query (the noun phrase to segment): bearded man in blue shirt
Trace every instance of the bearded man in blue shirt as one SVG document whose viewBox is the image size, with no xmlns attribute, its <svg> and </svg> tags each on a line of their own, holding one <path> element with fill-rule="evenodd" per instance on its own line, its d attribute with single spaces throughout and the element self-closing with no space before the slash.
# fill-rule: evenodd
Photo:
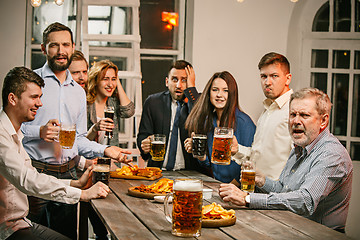
<svg viewBox="0 0 360 240">
<path fill-rule="evenodd" d="M 224 201 L 251 208 L 262 209 L 281 209 L 288 210 L 315 221 L 341 232 L 345 232 L 345 227 L 351 194 L 353 170 L 353 166 L 348 152 L 338 140 L 329 131 L 328 126 L 331 107 L 330 99 L 324 92 L 314 88 L 306 88 L 293 93 L 290 99 L 289 122 L 289 131 L 295 145 L 281 174 L 279 180 L 273 181 L 257 171 L 255 180 L 257 188 L 263 193 L 247 193 L 230 184 L 220 184 L 220 195 Z"/>
</svg>

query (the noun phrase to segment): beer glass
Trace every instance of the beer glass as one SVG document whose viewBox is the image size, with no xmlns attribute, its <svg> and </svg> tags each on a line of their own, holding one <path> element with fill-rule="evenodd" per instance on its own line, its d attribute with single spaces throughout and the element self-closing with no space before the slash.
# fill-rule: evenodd
<svg viewBox="0 0 360 240">
<path fill-rule="evenodd" d="M 114 120 L 114 107 L 112 106 L 105 106 L 104 111 L 104 116 L 105 118 L 109 118 L 113 120 Z M 112 131 L 106 131 L 105 135 L 108 139 L 112 138 Z"/>
<path fill-rule="evenodd" d="M 231 149 L 233 134 L 233 130 L 232 128 L 222 127 L 216 127 L 214 131 L 214 137 L 212 151 L 211 162 L 215 164 L 224 165 L 229 165 L 231 162 Z"/>
<path fill-rule="evenodd" d="M 100 181 L 106 184 L 107 185 L 109 184 L 110 170 L 111 159 L 109 158 L 103 157 L 98 158 L 98 159 L 96 164 L 94 164 L 92 174 L 92 183 L 94 184 L 99 181 Z"/>
<path fill-rule="evenodd" d="M 173 192 L 166 195 L 164 202 L 164 209 L 166 218 L 172 225 L 172 234 L 176 236 L 185 237 L 199 237 L 201 234 L 202 212 L 203 192 L 203 185 L 202 180 L 198 179 L 175 179 L 173 185 Z M 172 204 L 173 202 L 172 214 L 170 214 L 169 207 L 169 200 L 170 196 L 173 196 Z"/>
<path fill-rule="evenodd" d="M 162 134 L 155 134 L 150 136 L 150 140 L 151 144 L 150 153 L 152 157 L 152 160 L 157 161 L 163 161 L 164 159 L 165 152 L 166 136 Z"/>
<path fill-rule="evenodd" d="M 255 179 L 256 171 L 255 164 L 258 154 L 258 152 L 257 151 L 253 151 L 251 154 L 250 158 L 243 161 L 242 165 L 241 166 L 241 190 L 246 192 L 250 192 L 250 193 L 254 192 L 255 188 Z"/>
<path fill-rule="evenodd" d="M 198 158 L 202 158 L 205 156 L 207 145 L 207 136 L 203 134 L 195 134 L 192 138 L 192 153 L 193 157 Z"/>
<path fill-rule="evenodd" d="M 61 123 L 60 126 L 59 138 L 59 142 L 62 148 L 65 149 L 71 149 L 73 146 L 75 140 L 76 134 L 76 125 L 74 124 L 69 124 Z"/>
</svg>

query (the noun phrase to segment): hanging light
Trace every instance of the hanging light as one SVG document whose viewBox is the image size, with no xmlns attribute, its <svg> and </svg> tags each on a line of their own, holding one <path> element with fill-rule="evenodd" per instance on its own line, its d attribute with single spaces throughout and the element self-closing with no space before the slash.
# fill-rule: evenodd
<svg viewBox="0 0 360 240">
<path fill-rule="evenodd" d="M 290 0 L 290 1 L 295 3 L 296 2 L 299 0 Z"/>
<path fill-rule="evenodd" d="M 59 6 L 63 5 L 64 1 L 65 0 L 56 0 L 54 1 L 56 5 L 57 4 Z"/>
<path fill-rule="evenodd" d="M 34 7 L 39 7 L 41 4 L 41 0 L 31 0 L 31 5 Z"/>
</svg>

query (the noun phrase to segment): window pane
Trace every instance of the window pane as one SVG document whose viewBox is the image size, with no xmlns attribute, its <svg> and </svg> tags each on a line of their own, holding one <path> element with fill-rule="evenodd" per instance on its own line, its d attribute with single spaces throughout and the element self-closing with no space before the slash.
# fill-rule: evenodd
<svg viewBox="0 0 360 240">
<path fill-rule="evenodd" d="M 32 49 L 31 56 L 31 69 L 34 70 L 40 68 L 45 64 L 46 60 L 46 56 L 42 53 L 40 49 Z"/>
<path fill-rule="evenodd" d="M 354 65 L 354 69 L 360 69 L 360 51 L 355 51 Z"/>
<path fill-rule="evenodd" d="M 360 137 L 360 96 L 360 77 L 359 73 L 354 75 L 353 94 L 352 114 L 352 121 L 351 136 L 354 137 Z"/>
<path fill-rule="evenodd" d="M 319 89 L 326 93 L 327 91 L 327 73 L 311 73 L 311 86 Z"/>
<path fill-rule="evenodd" d="M 38 7 L 33 8 L 33 12 L 32 35 L 32 44 L 42 43 L 42 34 L 45 28 L 52 23 L 59 22 L 67 26 L 72 30 L 74 37 L 75 42 L 76 26 L 75 16 L 76 8 L 75 1 L 64 1 L 64 4 L 61 6 L 56 5 L 53 1 L 46 1 Z"/>
<path fill-rule="evenodd" d="M 346 50 L 334 50 L 333 53 L 333 66 L 331 67 L 336 68 L 345 69 L 349 69 L 350 65 L 350 51 Z"/>
<path fill-rule="evenodd" d="M 167 77 L 169 69 L 171 65 L 174 60 L 172 57 L 166 57 L 162 58 L 153 56 L 155 57 L 141 57 L 142 83 L 142 101 L 144 102 L 149 95 L 166 90 L 167 88 L 165 84 L 165 78 Z M 153 70 L 156 69 L 156 71 Z"/>
<path fill-rule="evenodd" d="M 351 22 L 351 0 L 335 0 L 334 3 L 334 32 L 350 32 Z"/>
<path fill-rule="evenodd" d="M 104 56 L 90 55 L 89 60 L 89 67 L 92 67 L 96 61 L 97 63 L 98 61 L 107 59 L 111 61 L 118 67 L 119 71 L 125 71 L 126 69 L 126 58 L 124 57 L 118 57 Z"/>
<path fill-rule="evenodd" d="M 178 33 L 178 27 L 174 27 L 170 30 L 165 28 L 168 23 L 162 22 L 161 16 L 163 11 L 168 12 L 175 12 L 175 0 L 140 0 L 140 31 L 142 39 L 141 40 L 141 48 L 145 48 L 147 49 L 151 48 L 158 49 L 177 49 L 177 45 L 175 41 L 175 37 Z"/>
<path fill-rule="evenodd" d="M 334 117 L 333 132 L 336 135 L 346 135 L 347 123 L 348 100 L 349 84 L 349 75 L 347 74 L 333 74 L 332 83 L 333 88 L 332 90 L 334 98 L 333 99 L 334 109 L 333 113 Z"/>
<path fill-rule="evenodd" d="M 355 1 L 355 25 L 354 23 L 355 32 L 360 32 L 360 3 L 359 1 Z"/>
<path fill-rule="evenodd" d="M 314 68 L 327 68 L 328 66 L 328 50 L 319 50 L 313 49 L 312 52 L 311 63 L 311 67 Z"/>
<path fill-rule="evenodd" d="M 355 160 L 358 161 L 360 160 L 360 143 L 358 142 L 351 142 L 350 152 L 350 156 L 353 161 Z"/>
<path fill-rule="evenodd" d="M 326 2 L 318 11 L 315 16 L 313 22 L 312 31 L 315 32 L 328 32 L 329 30 L 329 11 L 330 13 L 329 6 L 329 2 Z"/>
</svg>

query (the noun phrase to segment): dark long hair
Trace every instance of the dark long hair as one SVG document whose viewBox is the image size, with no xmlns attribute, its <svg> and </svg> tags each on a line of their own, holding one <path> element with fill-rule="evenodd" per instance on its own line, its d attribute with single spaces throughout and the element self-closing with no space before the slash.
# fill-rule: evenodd
<svg viewBox="0 0 360 240">
<path fill-rule="evenodd" d="M 228 98 L 220 119 L 220 127 L 228 127 L 235 128 L 235 115 L 236 109 L 240 110 L 238 98 L 238 89 L 236 81 L 232 75 L 226 71 L 215 73 L 210 79 L 206 85 L 203 92 L 194 106 L 187 119 L 185 123 L 185 127 L 189 133 L 193 132 L 206 134 L 214 128 L 213 123 L 214 118 L 216 117 L 215 108 L 210 101 L 210 92 L 212 84 L 215 79 L 220 78 L 224 80 L 227 84 L 228 88 Z"/>
</svg>

